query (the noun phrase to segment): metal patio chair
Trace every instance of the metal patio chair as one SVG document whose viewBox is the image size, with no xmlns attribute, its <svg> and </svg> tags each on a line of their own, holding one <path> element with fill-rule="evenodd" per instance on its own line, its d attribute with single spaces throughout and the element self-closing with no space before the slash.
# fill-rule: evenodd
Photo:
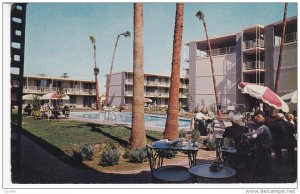
<svg viewBox="0 0 300 194">
<path fill-rule="evenodd" d="M 191 182 L 192 177 L 186 167 L 173 165 L 163 166 L 163 157 L 161 151 L 150 146 L 146 146 L 147 154 L 150 166 L 151 171 L 152 181 L 154 183 L 184 183 Z"/>
</svg>

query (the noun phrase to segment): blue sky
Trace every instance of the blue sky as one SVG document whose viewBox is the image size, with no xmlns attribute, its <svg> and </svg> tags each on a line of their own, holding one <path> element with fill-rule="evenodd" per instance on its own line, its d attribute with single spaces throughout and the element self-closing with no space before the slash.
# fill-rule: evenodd
<svg viewBox="0 0 300 194">
<path fill-rule="evenodd" d="M 132 33 L 131 38 L 120 37 L 113 72 L 118 72 L 126 70 L 132 71 L 133 67 L 133 3 L 29 3 L 27 7 L 26 30 L 25 65 L 25 75 L 35 75 L 43 73 L 49 76 L 60 76 L 67 72 L 70 77 L 84 79 L 93 80 L 93 48 L 89 38 L 89 34 L 95 36 L 97 43 L 97 63 L 100 70 L 100 93 L 105 92 L 104 86 L 105 82 L 104 75 L 108 74 L 111 62 L 113 48 L 118 34 L 128 31 Z M 195 40 L 205 39 L 203 24 L 195 17 L 196 11 L 203 10 L 208 27 L 209 36 L 213 36 L 231 33 L 235 32 L 239 32 L 242 28 L 259 24 L 265 25 L 282 20 L 283 16 L 284 3 L 185 3 L 183 43 Z M 171 71 L 172 51 L 173 34 L 174 28 L 176 3 L 144 3 L 144 71 L 147 73 L 157 73 L 169 75 Z M 288 17 L 297 15 L 297 3 L 289 3 L 288 10 Z M 182 52 L 182 60 L 183 62 L 184 52 Z M 180 65 L 184 68 L 184 62 Z"/>
</svg>

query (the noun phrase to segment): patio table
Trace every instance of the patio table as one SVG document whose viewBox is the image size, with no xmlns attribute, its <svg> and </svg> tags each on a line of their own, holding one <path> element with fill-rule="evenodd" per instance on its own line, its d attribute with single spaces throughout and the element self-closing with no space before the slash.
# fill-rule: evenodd
<svg viewBox="0 0 300 194">
<path fill-rule="evenodd" d="M 183 152 L 187 153 L 188 157 L 189 165 L 191 166 L 195 164 L 196 164 L 196 156 L 199 149 L 197 145 L 195 143 L 189 142 L 184 142 L 180 143 L 176 146 L 172 146 L 169 141 L 165 140 L 161 140 L 159 141 L 153 142 L 150 147 L 155 150 L 158 162 L 159 161 L 161 161 L 157 163 L 162 166 L 163 160 L 163 154 L 160 154 L 165 150 L 172 151 L 176 151 Z"/>
<path fill-rule="evenodd" d="M 171 165 L 163 166 L 163 160 L 166 156 L 166 151 L 178 151 L 187 153 L 189 164 L 189 166 L 196 164 L 196 156 L 199 148 L 196 143 L 188 142 L 183 142 L 180 140 L 176 142 L 172 142 L 165 140 L 161 140 L 152 143 L 151 145 L 146 145 L 147 153 L 150 165 L 151 173 L 153 182 L 176 183 L 189 181 L 193 178 L 186 167 L 179 165 Z"/>
<path fill-rule="evenodd" d="M 214 171 L 210 169 L 211 163 L 204 163 L 202 164 L 198 164 L 191 167 L 189 169 L 190 174 L 194 176 L 196 178 L 201 178 L 202 181 L 202 183 L 204 178 L 210 179 L 214 179 L 221 180 L 233 177 L 234 175 L 235 177 L 236 172 L 233 168 L 226 166 L 222 166 L 222 168 L 218 171 Z"/>
</svg>

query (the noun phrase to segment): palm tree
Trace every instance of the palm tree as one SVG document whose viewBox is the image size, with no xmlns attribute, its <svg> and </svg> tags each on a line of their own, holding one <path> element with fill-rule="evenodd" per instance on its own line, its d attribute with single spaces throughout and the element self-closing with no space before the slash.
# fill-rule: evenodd
<svg viewBox="0 0 300 194">
<path fill-rule="evenodd" d="M 164 138 L 166 139 L 173 140 L 177 138 L 178 138 L 179 134 L 178 129 L 178 116 L 179 100 L 178 102 L 179 96 L 180 73 L 181 48 L 182 44 L 183 19 L 184 15 L 184 4 L 182 3 L 177 3 L 176 6 L 176 10 L 175 23 L 174 32 L 173 49 L 172 64 L 171 79 L 169 96 L 169 100 L 167 116 L 166 125 L 164 133 Z"/>
<path fill-rule="evenodd" d="M 94 73 L 95 77 L 96 89 L 96 109 L 99 110 L 100 110 L 100 99 L 99 92 L 98 79 L 97 77 L 99 73 L 99 68 L 97 68 L 96 59 L 96 40 L 94 36 L 90 36 L 90 39 L 93 45 L 94 53 Z"/>
<path fill-rule="evenodd" d="M 217 113 L 219 117 L 221 114 L 220 110 L 219 109 L 219 100 L 218 91 L 216 85 L 216 81 L 214 71 L 214 66 L 212 57 L 211 52 L 211 50 L 210 41 L 208 37 L 207 26 L 205 21 L 203 12 L 202 11 L 198 11 L 196 14 L 196 17 L 200 19 L 198 20 L 202 20 L 206 35 L 207 42 L 208 46 L 208 51 L 210 59 L 211 65 L 211 69 L 212 73 L 213 81 L 215 96 L 216 103 L 217 107 Z"/>
<path fill-rule="evenodd" d="M 285 38 L 286 24 L 286 17 L 287 13 L 288 3 L 285 3 L 284 13 L 283 22 L 283 29 L 281 38 L 281 42 L 279 56 L 278 64 L 276 73 L 276 77 L 274 91 L 276 93 L 278 92 L 278 88 L 280 75 L 282 59 L 282 52 L 284 45 Z"/>
<path fill-rule="evenodd" d="M 130 146 L 134 148 L 140 148 L 145 147 L 146 143 L 146 136 L 144 118 L 144 66 L 143 62 L 144 57 L 143 34 L 143 3 L 134 3 L 134 50 L 133 79 L 133 97 L 132 120 L 132 128 L 130 140 Z"/>
<path fill-rule="evenodd" d="M 130 37 L 130 35 L 131 35 L 129 31 L 127 31 L 123 33 L 118 35 L 116 41 L 114 49 L 113 54 L 110 70 L 110 72 L 107 82 L 106 94 L 106 98 L 105 98 L 106 100 L 105 105 L 107 106 L 110 104 L 108 103 L 109 97 L 110 84 L 112 72 L 115 56 L 115 54 L 119 38 L 123 35 L 125 37 Z"/>
</svg>

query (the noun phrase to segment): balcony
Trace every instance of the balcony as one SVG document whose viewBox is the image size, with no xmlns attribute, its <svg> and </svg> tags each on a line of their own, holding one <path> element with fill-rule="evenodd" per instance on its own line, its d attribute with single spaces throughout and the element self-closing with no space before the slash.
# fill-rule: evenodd
<svg viewBox="0 0 300 194">
<path fill-rule="evenodd" d="M 231 46 L 229 47 L 225 47 L 214 49 L 211 50 L 212 57 L 213 56 L 223 55 L 232 54 L 236 52 L 236 46 Z M 208 57 L 209 57 L 209 53 L 208 50 L 204 50 L 202 51 L 201 51 L 197 53 L 197 57 L 201 58 Z"/>
<path fill-rule="evenodd" d="M 25 93 L 39 93 L 44 94 L 52 92 L 56 92 L 58 89 L 58 87 L 50 87 L 32 86 L 24 86 L 23 91 Z M 66 90 L 66 94 L 70 94 L 87 95 L 94 95 L 96 94 L 96 90 L 94 89 L 87 89 L 81 88 L 83 89 L 75 88 L 63 88 Z"/>
<path fill-rule="evenodd" d="M 179 98 L 187 98 L 187 95 L 182 93 L 180 93 L 179 96 Z"/>
<path fill-rule="evenodd" d="M 260 39 L 253 39 L 255 40 L 251 40 L 243 42 L 243 50 L 246 50 L 256 48 L 264 48 L 264 40 Z"/>
<path fill-rule="evenodd" d="M 295 42 L 297 42 L 297 32 L 293 32 L 295 33 L 290 33 L 285 35 L 285 44 Z M 277 46 L 281 44 L 281 37 L 275 36 L 275 46 Z"/>
<path fill-rule="evenodd" d="M 157 93 L 155 92 L 146 92 L 145 95 L 147 97 L 156 97 L 157 95 Z"/>
<path fill-rule="evenodd" d="M 187 88 L 188 87 L 187 84 L 180 84 L 180 88 Z"/>
<path fill-rule="evenodd" d="M 133 84 L 133 79 L 126 79 L 125 82 L 125 84 Z"/>
<path fill-rule="evenodd" d="M 167 97 L 168 98 L 169 97 L 169 93 L 164 92 L 160 92 L 159 95 L 159 97 Z"/>
<path fill-rule="evenodd" d="M 126 91 L 125 94 L 125 96 L 133 96 L 133 91 Z"/>
<path fill-rule="evenodd" d="M 244 70 L 264 70 L 265 68 L 264 61 L 254 61 L 250 62 L 244 62 Z"/>
</svg>

